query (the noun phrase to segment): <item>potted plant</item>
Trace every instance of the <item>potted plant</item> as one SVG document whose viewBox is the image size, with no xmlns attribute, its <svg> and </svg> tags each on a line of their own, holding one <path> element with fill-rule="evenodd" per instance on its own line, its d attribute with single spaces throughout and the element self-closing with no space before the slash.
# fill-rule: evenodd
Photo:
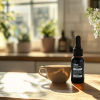
<svg viewBox="0 0 100 100">
<path fill-rule="evenodd" d="M 7 50 L 8 52 L 15 52 L 16 49 L 16 44 L 14 43 L 14 41 L 10 41 L 11 40 L 11 38 L 14 38 L 14 28 L 16 27 L 14 25 L 11 25 L 11 21 L 16 19 L 15 18 L 14 19 L 13 12 L 6 13 L 4 12 L 4 5 L 3 5 L 3 2 L 4 0 L 2 0 L 0 1 L 0 35 L 1 33 L 4 35 L 6 42 Z M 5 1 L 6 1 L 6 0 Z M 12 39 L 13 40 L 13 39 Z"/>
<path fill-rule="evenodd" d="M 18 38 L 17 51 L 19 53 L 27 53 L 31 52 L 32 48 L 30 39 L 30 35 L 28 34 L 27 27 L 26 28 L 25 24 L 21 24 L 19 27 L 19 32 L 17 33 L 20 33 L 16 35 L 17 40 Z"/>
<path fill-rule="evenodd" d="M 55 33 L 55 25 L 56 21 L 54 19 L 53 21 L 49 21 L 44 24 L 42 22 L 42 25 L 40 27 L 40 31 L 43 36 L 44 36 L 42 40 L 42 51 L 45 52 L 54 52 L 55 46 L 55 41 L 54 37 Z"/>
</svg>

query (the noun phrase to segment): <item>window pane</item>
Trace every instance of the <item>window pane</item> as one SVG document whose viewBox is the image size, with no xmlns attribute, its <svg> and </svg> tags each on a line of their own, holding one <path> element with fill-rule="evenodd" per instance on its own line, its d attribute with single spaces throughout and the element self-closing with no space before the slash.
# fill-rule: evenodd
<svg viewBox="0 0 100 100">
<path fill-rule="evenodd" d="M 4 5 L 4 12 L 7 13 L 7 7 L 8 6 Z"/>
<path fill-rule="evenodd" d="M 8 2 L 6 1 L 4 1 L 2 0 L 2 3 L 5 4 Z"/>
<path fill-rule="evenodd" d="M 17 20 L 13 21 L 13 25 L 14 23 L 19 31 L 20 29 L 21 33 L 23 31 L 29 33 L 30 33 L 31 23 L 31 18 L 30 9 L 30 5 L 20 5 L 16 6 L 10 6 L 9 9 L 10 11 L 14 11 L 16 19 Z M 15 32 L 17 33 L 20 31 Z M 22 27 L 23 25 L 23 29 Z"/>
<path fill-rule="evenodd" d="M 13 4 L 20 3 L 29 3 L 31 1 L 29 0 L 9 0 L 9 3 Z"/>
<path fill-rule="evenodd" d="M 7 1 L 5 1 L 1 0 L 2 5 L 3 3 L 4 8 L 4 12 L 7 12 L 7 5 L 6 7 Z"/>
<path fill-rule="evenodd" d="M 38 5 L 34 5 L 33 8 L 33 18 L 34 32 L 34 37 L 36 38 L 40 38 L 41 34 L 40 36 L 39 28 L 41 24 L 41 21 L 46 21 L 50 20 L 57 19 L 58 15 L 57 11 L 58 13 L 57 4 L 36 4 Z"/>
<path fill-rule="evenodd" d="M 33 2 L 54 2 L 59 0 L 33 0 Z"/>
</svg>

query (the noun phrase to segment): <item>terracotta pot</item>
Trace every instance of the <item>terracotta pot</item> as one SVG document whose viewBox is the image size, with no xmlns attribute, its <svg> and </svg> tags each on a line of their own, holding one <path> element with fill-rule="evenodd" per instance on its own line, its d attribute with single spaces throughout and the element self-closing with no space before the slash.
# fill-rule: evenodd
<svg viewBox="0 0 100 100">
<path fill-rule="evenodd" d="M 45 52 L 54 52 L 55 48 L 55 39 L 53 38 L 43 38 L 42 41 L 42 51 Z"/>
<path fill-rule="evenodd" d="M 15 53 L 17 49 L 17 44 L 15 43 L 7 43 L 6 46 L 7 50 L 6 48 L 7 52 L 11 53 Z"/>
<path fill-rule="evenodd" d="M 31 43 L 29 42 L 19 42 L 17 45 L 17 52 L 20 53 L 27 53 L 31 52 L 32 48 Z"/>
</svg>

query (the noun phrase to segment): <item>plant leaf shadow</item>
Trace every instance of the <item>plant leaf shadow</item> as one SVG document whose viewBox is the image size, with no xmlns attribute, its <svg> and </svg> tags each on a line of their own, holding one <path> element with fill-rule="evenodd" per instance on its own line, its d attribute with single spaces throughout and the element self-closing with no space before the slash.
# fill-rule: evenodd
<svg viewBox="0 0 100 100">
<path fill-rule="evenodd" d="M 78 89 L 73 86 L 73 85 L 69 83 L 57 84 L 52 83 L 49 83 L 41 85 L 42 88 L 51 90 L 55 92 L 66 93 L 75 93 L 79 91 Z"/>
<path fill-rule="evenodd" d="M 74 86 L 78 89 L 82 91 L 87 94 L 91 95 L 98 100 L 100 100 L 100 90 L 99 90 L 92 86 L 86 83 L 77 84 L 73 83 Z"/>
</svg>

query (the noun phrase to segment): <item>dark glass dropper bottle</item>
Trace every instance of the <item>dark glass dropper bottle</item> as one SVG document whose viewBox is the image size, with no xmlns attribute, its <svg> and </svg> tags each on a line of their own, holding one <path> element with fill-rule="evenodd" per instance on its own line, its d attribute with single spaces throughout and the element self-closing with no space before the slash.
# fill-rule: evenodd
<svg viewBox="0 0 100 100">
<path fill-rule="evenodd" d="M 67 39 L 66 39 L 64 31 L 62 31 L 61 38 L 59 39 L 58 46 L 58 51 L 61 52 L 66 52 L 67 50 Z"/>
<path fill-rule="evenodd" d="M 73 56 L 71 60 L 71 79 L 72 83 L 84 83 L 84 60 L 82 56 L 83 56 L 83 49 L 81 47 L 81 37 L 80 36 L 76 36 L 76 44 L 73 49 Z"/>
</svg>

